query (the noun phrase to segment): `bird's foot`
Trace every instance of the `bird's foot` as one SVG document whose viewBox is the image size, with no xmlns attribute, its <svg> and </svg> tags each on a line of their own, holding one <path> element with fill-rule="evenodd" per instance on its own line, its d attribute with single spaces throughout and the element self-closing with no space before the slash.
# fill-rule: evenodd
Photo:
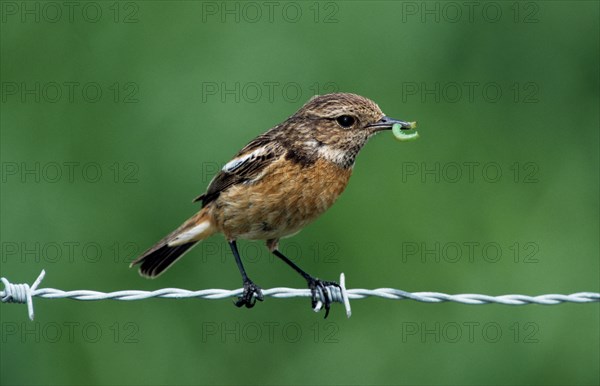
<svg viewBox="0 0 600 386">
<path fill-rule="evenodd" d="M 320 301 L 325 308 L 325 318 L 329 316 L 330 307 L 333 301 L 328 289 L 326 288 L 329 286 L 333 286 L 341 288 L 339 284 L 335 282 L 331 281 L 323 281 L 316 278 L 307 279 L 309 288 L 311 291 L 312 308 L 316 311 L 318 311 L 318 305 Z"/>
<path fill-rule="evenodd" d="M 264 299 L 261 288 L 248 279 L 244 283 L 243 287 L 244 289 L 243 293 L 234 304 L 238 307 L 245 306 L 247 308 L 251 308 L 255 306 L 256 300 L 261 301 Z"/>
</svg>

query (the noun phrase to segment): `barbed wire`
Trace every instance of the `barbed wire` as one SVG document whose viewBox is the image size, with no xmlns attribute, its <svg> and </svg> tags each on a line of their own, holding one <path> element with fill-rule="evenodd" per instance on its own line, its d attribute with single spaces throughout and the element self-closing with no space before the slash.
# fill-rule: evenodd
<svg viewBox="0 0 600 386">
<path fill-rule="evenodd" d="M 345 308 L 347 317 L 351 317 L 350 299 L 363 299 L 369 297 L 378 297 L 393 300 L 411 300 L 430 303 L 453 302 L 472 305 L 490 304 L 517 305 L 535 304 L 544 305 L 554 305 L 564 303 L 583 303 L 600 302 L 600 293 L 590 292 L 580 292 L 567 295 L 559 294 L 547 294 L 535 296 L 531 296 L 516 294 L 493 296 L 478 294 L 459 294 L 453 295 L 435 292 L 417 292 L 413 293 L 391 288 L 365 289 L 346 289 L 345 282 L 345 275 L 341 273 L 339 287 L 331 285 L 325 288 L 330 298 L 335 302 L 343 303 Z M 16 303 L 27 304 L 30 320 L 34 319 L 33 297 L 52 299 L 66 298 L 84 301 L 112 300 L 127 301 L 133 301 L 154 298 L 180 299 L 185 298 L 220 299 L 236 297 L 242 294 L 243 288 L 234 290 L 216 289 L 199 290 L 195 291 L 175 288 L 166 288 L 153 291 L 131 290 L 125 290 L 105 293 L 91 290 L 78 290 L 66 291 L 50 288 L 37 288 L 46 274 L 43 270 L 32 285 L 11 283 L 4 277 L 0 278 L 4 286 L 4 290 L 0 291 L 0 295 L 2 303 Z M 264 296 L 278 298 L 311 297 L 313 293 L 308 289 L 296 289 L 283 287 L 262 290 Z M 325 295 L 322 291 L 317 293 L 319 300 L 314 309 L 316 313 L 322 308 Z"/>
</svg>

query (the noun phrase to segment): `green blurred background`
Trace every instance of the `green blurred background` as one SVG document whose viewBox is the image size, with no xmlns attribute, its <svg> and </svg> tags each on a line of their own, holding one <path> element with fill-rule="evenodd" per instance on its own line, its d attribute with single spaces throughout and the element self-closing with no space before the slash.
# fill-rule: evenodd
<svg viewBox="0 0 600 386">
<path fill-rule="evenodd" d="M 292 2 L 110 1 L 59 3 L 2 1 L 1 30 L 2 111 L 1 116 L 1 274 L 14 282 L 32 282 L 43 268 L 48 273 L 41 287 L 101 290 L 179 288 L 240 288 L 239 274 L 221 235 L 207 240 L 156 281 L 143 280 L 127 263 L 199 208 L 190 199 L 203 192 L 216 170 L 250 139 L 289 116 L 314 94 L 343 90 L 375 99 L 387 116 L 419 121 L 421 140 L 398 144 L 389 132 L 372 139 L 360 155 L 349 187 L 332 209 L 297 236 L 282 242 L 283 250 L 309 272 L 332 281 L 345 271 L 349 288 L 393 287 L 411 291 L 531 295 L 599 290 L 599 3 L 594 1 L 484 2 L 403 2 L 381 1 Z M 310 310 L 308 299 L 268 299 L 251 310 L 235 308 L 230 300 L 149 300 L 129 303 L 36 299 L 36 321 L 27 320 L 25 305 L 2 305 L 1 384 L 599 384 L 599 304 L 544 306 L 433 304 L 375 299 L 352 301 L 353 317 L 346 320 L 341 306 L 335 304 L 328 320 Z M 241 243 L 250 276 L 264 288 L 280 286 L 303 288 L 304 283 L 291 269 L 270 257 L 260 242 Z"/>
</svg>

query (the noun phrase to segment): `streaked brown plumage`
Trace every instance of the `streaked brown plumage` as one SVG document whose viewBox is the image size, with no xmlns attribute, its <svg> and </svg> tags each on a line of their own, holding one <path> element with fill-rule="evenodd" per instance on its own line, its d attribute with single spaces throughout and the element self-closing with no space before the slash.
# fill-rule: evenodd
<svg viewBox="0 0 600 386">
<path fill-rule="evenodd" d="M 356 156 L 371 136 L 382 130 L 390 129 L 395 122 L 409 129 L 409 123 L 387 118 L 373 101 L 355 94 L 338 93 L 314 97 L 292 116 L 253 140 L 234 156 L 211 182 L 206 192 L 194 201 L 202 201 L 202 210 L 135 260 L 132 265 L 140 263 L 140 274 L 155 278 L 198 242 L 215 233 L 223 233 L 229 242 L 243 279 L 245 292 L 236 304 L 240 306 L 252 307 L 257 299 L 262 300 L 261 289 L 247 277 L 236 246 L 236 239 L 265 240 L 269 249 L 303 276 L 313 292 L 313 307 L 317 299 L 317 288 L 334 283 L 321 281 L 307 274 L 278 251 L 278 239 L 296 233 L 331 207 L 348 183 Z M 330 301 L 325 301 L 327 317 Z"/>
</svg>

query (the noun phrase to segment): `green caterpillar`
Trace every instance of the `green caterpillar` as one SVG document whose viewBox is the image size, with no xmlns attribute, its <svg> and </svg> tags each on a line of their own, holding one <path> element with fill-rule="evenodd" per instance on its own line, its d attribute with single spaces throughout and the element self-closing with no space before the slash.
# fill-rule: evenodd
<svg viewBox="0 0 600 386">
<path fill-rule="evenodd" d="M 417 131 L 411 131 L 416 128 L 417 124 L 416 122 L 410 122 L 410 130 L 401 130 L 401 124 L 397 123 L 392 126 L 392 130 L 393 134 L 397 140 L 404 142 L 405 141 L 410 141 L 415 140 L 420 137 Z"/>
</svg>

